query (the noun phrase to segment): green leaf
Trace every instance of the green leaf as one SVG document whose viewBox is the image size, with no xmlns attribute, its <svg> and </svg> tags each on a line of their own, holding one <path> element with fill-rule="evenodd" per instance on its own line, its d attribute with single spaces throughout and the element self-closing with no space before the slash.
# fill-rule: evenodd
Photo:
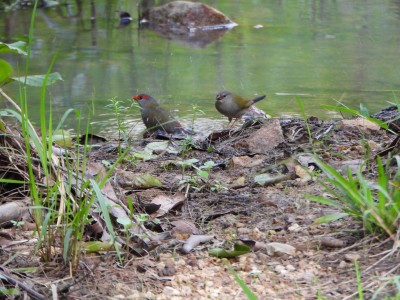
<svg viewBox="0 0 400 300">
<path fill-rule="evenodd" d="M 193 159 L 189 159 L 184 161 L 177 161 L 177 164 L 183 166 L 192 166 L 196 163 L 200 161 L 199 160 L 194 158 L 191 158 Z"/>
<path fill-rule="evenodd" d="M 120 224 L 124 226 L 126 229 L 126 227 L 130 227 L 132 224 L 132 220 L 130 218 L 124 217 L 118 217 L 116 221 Z"/>
<path fill-rule="evenodd" d="M 138 221 L 141 222 L 145 222 L 149 220 L 149 215 L 147 214 L 140 214 L 136 217 L 138 217 Z"/>
<path fill-rule="evenodd" d="M 26 43 L 22 41 L 20 41 L 10 44 L 8 44 L 0 42 L 0 53 L 17 53 L 23 55 L 27 55 L 27 52 L 25 51 L 26 47 Z"/>
<path fill-rule="evenodd" d="M 389 128 L 388 124 L 378 119 L 373 118 L 369 117 L 366 117 L 366 120 L 370 121 L 378 125 L 382 128 L 384 129 L 388 129 Z"/>
<path fill-rule="evenodd" d="M 164 141 L 160 142 L 154 142 L 147 144 L 144 150 L 146 152 L 152 154 L 157 151 L 157 152 L 161 152 L 166 151 L 167 153 L 174 154 L 178 154 L 178 152 L 172 144 L 168 141 Z"/>
<path fill-rule="evenodd" d="M 346 213 L 335 213 L 327 215 L 321 217 L 314 220 L 314 224 L 319 224 L 328 223 L 348 216 L 348 214 Z"/>
<path fill-rule="evenodd" d="M 159 179 L 158 179 L 150 174 L 146 173 L 147 174 L 140 175 L 134 178 L 133 182 L 133 186 L 143 188 L 158 187 L 162 186 L 162 184 Z"/>
<path fill-rule="evenodd" d="M 45 75 L 36 75 L 26 76 L 26 84 L 30 86 L 39 87 L 43 86 L 44 83 L 46 83 L 46 86 L 51 85 L 58 81 L 62 81 L 63 80 L 61 76 L 58 72 L 55 72 L 50 74 L 49 73 L 48 77 Z M 12 77 L 13 80 L 23 83 L 25 83 L 25 76 L 21 76 L 23 77 Z"/>
<path fill-rule="evenodd" d="M 131 154 L 132 158 L 144 160 L 145 161 L 157 158 L 159 156 L 151 154 L 147 152 L 141 151 L 136 151 Z"/>
<path fill-rule="evenodd" d="M 52 140 L 53 142 L 62 147 L 72 147 L 73 145 L 72 137 L 73 139 L 73 137 L 69 131 L 61 129 L 53 131 Z"/>
<path fill-rule="evenodd" d="M 21 291 L 15 288 L 7 288 L 1 287 L 0 290 L 0 295 L 12 296 L 20 295 L 21 293 Z M 7 278 L 3 277 L 5 276 L 0 276 L 0 279 L 4 279 L 4 281 L 7 281 Z M 4 298 L 9 298 L 7 297 L 6 297 Z M 15 297 L 11 297 L 13 298 Z"/>
<path fill-rule="evenodd" d="M 209 255 L 214 256 L 220 258 L 234 258 L 240 255 L 245 254 L 251 252 L 251 248 L 249 246 L 242 244 L 238 243 L 234 245 L 234 249 L 232 250 L 228 250 L 221 248 L 215 248 L 208 251 Z"/>
<path fill-rule="evenodd" d="M 97 241 L 89 241 L 91 242 L 86 242 L 82 244 L 82 249 L 85 251 L 89 253 L 97 252 L 110 251 L 114 249 L 114 248 L 113 244 Z"/>
<path fill-rule="evenodd" d="M 209 169 L 213 168 L 215 166 L 215 162 L 213 161 L 208 161 L 204 163 L 203 167 Z"/>
<path fill-rule="evenodd" d="M 205 179 L 208 179 L 209 177 L 209 172 L 205 171 L 206 170 L 197 169 L 197 174 L 201 177 Z"/>
<path fill-rule="evenodd" d="M 0 85 L 2 85 L 6 80 L 10 78 L 12 71 L 12 67 L 4 60 L 0 60 Z"/>
</svg>

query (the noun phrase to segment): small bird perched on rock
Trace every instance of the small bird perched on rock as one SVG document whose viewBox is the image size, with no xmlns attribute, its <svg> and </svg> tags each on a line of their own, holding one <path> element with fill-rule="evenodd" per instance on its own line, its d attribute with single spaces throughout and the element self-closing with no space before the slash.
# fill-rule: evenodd
<svg viewBox="0 0 400 300">
<path fill-rule="evenodd" d="M 141 114 L 143 122 L 148 130 L 148 131 L 153 132 L 159 130 L 172 134 L 178 134 L 187 133 L 187 130 L 183 127 L 181 123 L 179 122 L 167 111 L 152 97 L 146 94 L 140 94 L 132 97 L 137 102 L 141 108 Z"/>
<path fill-rule="evenodd" d="M 229 121 L 229 125 L 233 119 L 237 119 L 234 123 L 244 115 L 253 111 L 257 112 L 259 115 L 261 111 L 252 107 L 253 104 L 264 99 L 266 95 L 261 96 L 251 99 L 247 99 L 235 94 L 228 91 L 222 91 L 217 94 L 216 99 L 215 106 L 218 111 L 222 114 L 228 117 Z"/>
</svg>

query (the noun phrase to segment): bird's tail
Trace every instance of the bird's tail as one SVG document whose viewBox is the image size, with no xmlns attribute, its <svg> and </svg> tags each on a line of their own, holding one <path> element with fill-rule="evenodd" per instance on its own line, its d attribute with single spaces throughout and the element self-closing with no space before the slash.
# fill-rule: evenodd
<svg viewBox="0 0 400 300">
<path fill-rule="evenodd" d="M 264 99 L 266 96 L 267 95 L 263 95 L 255 98 L 251 101 L 252 103 L 253 104 Z"/>
</svg>

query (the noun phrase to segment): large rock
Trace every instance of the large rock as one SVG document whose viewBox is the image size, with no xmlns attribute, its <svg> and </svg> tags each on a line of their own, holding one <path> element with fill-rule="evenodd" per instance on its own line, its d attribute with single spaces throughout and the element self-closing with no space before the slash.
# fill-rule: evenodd
<svg viewBox="0 0 400 300">
<path fill-rule="evenodd" d="M 163 5 L 150 8 L 143 13 L 143 17 L 152 25 L 172 28 L 176 29 L 182 28 L 188 31 L 188 28 L 195 28 L 207 26 L 214 26 L 219 25 L 234 24 L 229 18 L 219 11 L 205 4 L 197 2 L 181 1 L 174 1 Z"/>
<path fill-rule="evenodd" d="M 381 127 L 377 124 L 373 122 L 363 118 L 358 118 L 354 119 L 345 119 L 338 122 L 337 127 L 342 130 L 351 131 L 362 131 L 368 133 L 376 133 L 381 130 Z"/>
<path fill-rule="evenodd" d="M 248 138 L 244 140 L 239 142 L 239 147 L 246 147 L 249 152 L 259 154 L 269 154 L 269 152 L 277 147 L 285 141 L 280 123 L 278 119 L 272 119 L 269 123 L 265 124 L 258 130 L 251 134 Z"/>
<path fill-rule="evenodd" d="M 143 12 L 140 16 L 140 24 L 144 27 L 148 27 L 156 32 L 163 37 L 169 39 L 178 40 L 192 47 L 204 47 L 223 36 L 226 31 L 237 25 L 233 22 L 221 12 L 205 4 L 197 2 L 179 1 L 175 1 L 156 7 L 150 7 L 144 6 L 145 0 L 141 5 Z"/>
</svg>

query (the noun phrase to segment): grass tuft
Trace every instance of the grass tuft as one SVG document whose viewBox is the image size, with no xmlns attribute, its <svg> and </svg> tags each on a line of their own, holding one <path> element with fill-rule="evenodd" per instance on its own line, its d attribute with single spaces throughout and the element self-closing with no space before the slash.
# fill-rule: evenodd
<svg viewBox="0 0 400 300">
<path fill-rule="evenodd" d="M 349 215 L 363 222 L 365 229 L 370 232 L 379 234 L 386 233 L 395 242 L 400 229 L 400 155 L 393 158 L 397 165 L 397 170 L 391 175 L 389 171 L 390 167 L 388 162 L 386 166 L 384 166 L 379 156 L 376 160 L 378 176 L 375 181 L 368 180 L 359 170 L 354 177 L 349 167 L 346 175 L 341 174 L 335 169 L 317 158 L 317 164 L 326 176 L 325 182 L 320 182 L 326 190 L 335 200 L 326 197 L 307 195 L 310 200 L 335 207 L 340 209 L 346 214 L 341 214 L 340 218 Z M 329 216 L 324 216 L 327 220 L 329 220 Z"/>
</svg>

